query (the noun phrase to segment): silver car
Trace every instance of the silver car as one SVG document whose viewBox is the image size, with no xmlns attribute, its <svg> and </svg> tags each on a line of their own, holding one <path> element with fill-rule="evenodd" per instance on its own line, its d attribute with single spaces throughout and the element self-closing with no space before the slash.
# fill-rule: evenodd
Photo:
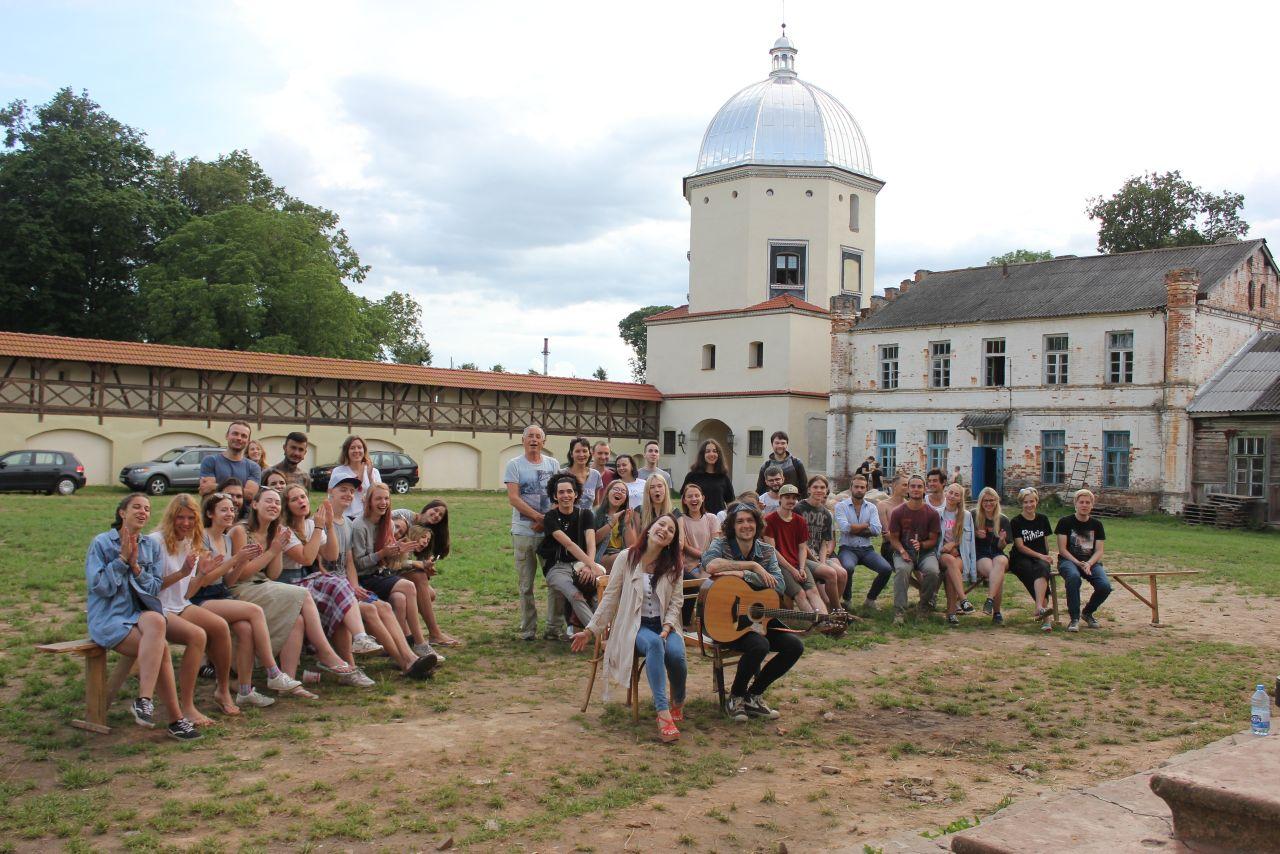
<svg viewBox="0 0 1280 854">
<path fill-rule="evenodd" d="M 131 490 L 144 491 L 153 495 L 161 495 L 170 490 L 195 490 L 199 485 L 201 463 L 204 458 L 221 453 L 223 448 L 215 446 L 182 446 L 167 451 L 156 460 L 128 465 L 121 470 L 119 480 Z"/>
</svg>

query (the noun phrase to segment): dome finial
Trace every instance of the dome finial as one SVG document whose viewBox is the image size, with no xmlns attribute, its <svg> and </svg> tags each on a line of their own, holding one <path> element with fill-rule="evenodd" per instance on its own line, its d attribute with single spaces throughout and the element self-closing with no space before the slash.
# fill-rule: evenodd
<svg viewBox="0 0 1280 854">
<path fill-rule="evenodd" d="M 772 58 L 772 68 L 771 77 L 782 77 L 795 78 L 797 75 L 795 71 L 795 57 L 798 52 L 794 45 L 786 35 L 786 25 L 784 20 L 782 24 L 782 34 L 775 42 L 770 52 Z"/>
</svg>

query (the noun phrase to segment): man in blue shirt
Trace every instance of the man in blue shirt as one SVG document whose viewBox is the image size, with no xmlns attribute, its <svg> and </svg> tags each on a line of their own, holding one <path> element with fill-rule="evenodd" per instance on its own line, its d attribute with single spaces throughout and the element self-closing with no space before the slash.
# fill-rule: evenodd
<svg viewBox="0 0 1280 854">
<path fill-rule="evenodd" d="M 226 448 L 221 454 L 206 456 L 201 462 L 199 488 L 200 495 L 205 496 L 215 491 L 219 483 L 233 476 L 243 484 L 244 498 L 250 502 L 257 493 L 261 476 L 261 467 L 244 456 L 251 437 L 251 426 L 246 422 L 240 420 L 231 422 L 226 433 Z"/>
<path fill-rule="evenodd" d="M 864 499 L 867 489 L 867 480 L 864 475 L 855 474 L 851 480 L 850 497 L 837 503 L 834 514 L 837 528 L 840 534 L 839 561 L 848 573 L 849 580 L 843 596 L 847 610 L 851 604 L 853 573 L 859 564 L 864 565 L 876 573 L 864 603 L 864 610 L 875 610 L 875 600 L 892 577 L 893 567 L 874 548 L 871 538 L 882 535 L 882 528 L 877 507 Z"/>
</svg>

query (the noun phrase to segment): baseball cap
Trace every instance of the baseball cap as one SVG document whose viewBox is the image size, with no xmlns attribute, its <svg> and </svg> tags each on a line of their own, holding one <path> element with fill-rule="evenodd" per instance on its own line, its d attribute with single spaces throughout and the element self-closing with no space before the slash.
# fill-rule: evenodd
<svg viewBox="0 0 1280 854">
<path fill-rule="evenodd" d="M 779 496 L 791 494 L 798 495 L 799 491 L 798 487 L 793 484 L 785 484 L 779 488 L 778 492 Z"/>
<path fill-rule="evenodd" d="M 362 484 L 361 480 L 358 477 L 350 476 L 341 479 L 330 486 L 330 489 L 343 484 L 349 484 L 353 486 L 358 490 L 359 490 Z"/>
</svg>

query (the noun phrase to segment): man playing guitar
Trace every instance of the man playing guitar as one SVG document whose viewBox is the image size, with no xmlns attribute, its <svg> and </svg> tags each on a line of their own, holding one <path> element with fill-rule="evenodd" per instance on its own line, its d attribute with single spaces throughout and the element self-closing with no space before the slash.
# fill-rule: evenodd
<svg viewBox="0 0 1280 854">
<path fill-rule="evenodd" d="M 762 696 L 767 688 L 791 669 L 804 652 L 804 644 L 797 634 L 772 624 L 763 635 L 753 630 L 726 645 L 742 652 L 725 709 L 726 714 L 737 722 L 746 722 L 749 717 L 778 718 L 780 714 L 765 703 Z M 721 535 L 708 546 L 702 557 L 703 570 L 710 576 L 735 576 L 758 588 L 769 587 L 781 592 L 784 582 L 774 548 L 763 541 L 764 525 L 760 511 L 748 505 L 738 504 L 730 507 L 721 529 Z M 761 666 L 770 650 L 776 653 L 768 663 Z"/>
</svg>

